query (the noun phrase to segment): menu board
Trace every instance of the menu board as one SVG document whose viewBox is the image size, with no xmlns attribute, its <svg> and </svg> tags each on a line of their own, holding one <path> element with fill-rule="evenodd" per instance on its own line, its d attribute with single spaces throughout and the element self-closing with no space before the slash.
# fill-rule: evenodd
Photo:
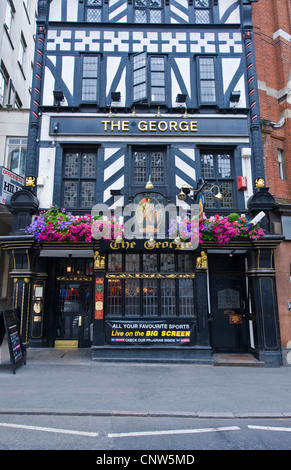
<svg viewBox="0 0 291 470">
<path fill-rule="evenodd" d="M 15 374 L 15 369 L 19 366 L 26 363 L 26 359 L 24 350 L 22 344 L 19 331 L 19 327 L 17 317 L 15 311 L 11 309 L 11 310 L 2 311 L 2 315 L 4 322 L 7 338 L 9 348 L 11 365 L 12 363 L 13 374 Z"/>
</svg>

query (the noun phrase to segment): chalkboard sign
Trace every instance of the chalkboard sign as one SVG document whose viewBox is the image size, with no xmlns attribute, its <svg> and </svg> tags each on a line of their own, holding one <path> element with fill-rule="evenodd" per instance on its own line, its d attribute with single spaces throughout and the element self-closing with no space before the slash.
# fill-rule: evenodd
<svg viewBox="0 0 291 470">
<path fill-rule="evenodd" d="M 9 349 L 10 355 L 10 360 L 12 365 L 13 373 L 15 375 L 15 369 L 19 366 L 26 363 L 26 353 L 22 345 L 22 342 L 20 337 L 18 321 L 15 310 L 12 309 L 8 310 L 2 311 L 2 319 L 3 317 L 6 332 Z"/>
</svg>

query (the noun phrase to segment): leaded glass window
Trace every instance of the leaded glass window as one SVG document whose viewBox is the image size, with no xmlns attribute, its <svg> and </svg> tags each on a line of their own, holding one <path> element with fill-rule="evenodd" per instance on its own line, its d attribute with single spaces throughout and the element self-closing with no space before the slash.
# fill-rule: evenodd
<svg viewBox="0 0 291 470">
<path fill-rule="evenodd" d="M 149 58 L 145 52 L 141 52 L 133 57 L 133 101 L 141 102 L 164 103 L 166 100 L 165 85 L 166 87 L 166 64 L 164 56 L 149 56 Z"/>
<path fill-rule="evenodd" d="M 165 150 L 154 150 L 150 151 L 133 151 L 133 184 L 141 183 L 143 184 L 147 182 L 150 176 L 153 183 L 159 183 L 163 184 L 165 181 Z"/>
<path fill-rule="evenodd" d="M 107 317 L 114 317 L 149 318 L 156 319 L 162 317 L 171 317 L 190 318 L 195 316 L 194 293 L 194 279 L 191 275 L 193 271 L 193 253 L 109 253 L 108 258 L 108 270 L 110 274 L 107 285 Z"/>
<path fill-rule="evenodd" d="M 234 203 L 233 184 L 233 157 L 231 152 L 203 151 L 200 158 L 201 164 L 201 170 L 202 176 L 206 182 L 203 193 L 204 203 L 207 208 L 216 208 L 219 203 L 221 208 L 233 207 Z M 212 191 L 206 192 L 214 185 L 218 185 L 222 194 L 223 198 L 221 202 L 217 202 L 213 197 Z M 217 188 L 214 188 L 214 193 L 217 194 Z"/>
<path fill-rule="evenodd" d="M 68 152 L 64 155 L 63 178 L 63 205 L 69 208 L 82 207 L 86 208 L 94 206 L 95 196 L 95 179 L 96 157 L 96 153 L 92 152 Z"/>
<path fill-rule="evenodd" d="M 83 59 L 82 87 L 82 101 L 86 101 L 95 102 L 97 101 L 97 93 L 98 75 L 98 71 L 99 57 L 94 55 L 90 56 L 84 56 Z"/>
<path fill-rule="evenodd" d="M 134 0 L 134 23 L 162 23 L 162 0 Z"/>
<path fill-rule="evenodd" d="M 215 69 L 214 58 L 210 57 L 199 57 L 199 68 L 200 90 L 200 100 L 202 104 L 210 104 L 216 102 L 216 97 L 215 74 Z"/>
<path fill-rule="evenodd" d="M 210 23 L 210 0 L 194 0 L 194 7 L 195 23 L 200 24 Z"/>
<path fill-rule="evenodd" d="M 102 0 L 86 0 L 86 21 L 89 22 L 101 22 L 102 18 Z"/>
</svg>

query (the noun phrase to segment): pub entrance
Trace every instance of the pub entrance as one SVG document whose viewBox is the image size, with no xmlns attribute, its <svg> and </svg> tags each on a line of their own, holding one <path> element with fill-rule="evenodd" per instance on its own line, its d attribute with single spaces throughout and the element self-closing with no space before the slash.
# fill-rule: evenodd
<svg viewBox="0 0 291 470">
<path fill-rule="evenodd" d="M 55 346 L 61 346 L 66 345 L 73 347 L 85 348 L 90 346 L 92 344 L 90 330 L 90 326 L 92 322 L 92 282 L 63 281 L 65 282 L 57 282 L 56 286 L 57 290 L 56 327 Z"/>
<path fill-rule="evenodd" d="M 241 255 L 225 256 L 213 256 L 210 260 L 210 285 L 211 307 L 211 327 L 212 345 L 214 352 L 235 353 L 249 352 L 249 316 L 247 311 L 246 282 L 244 271 L 244 259 Z"/>
</svg>

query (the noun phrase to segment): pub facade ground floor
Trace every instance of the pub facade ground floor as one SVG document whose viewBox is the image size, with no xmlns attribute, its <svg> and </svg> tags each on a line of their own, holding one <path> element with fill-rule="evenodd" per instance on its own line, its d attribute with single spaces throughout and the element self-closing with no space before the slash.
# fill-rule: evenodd
<svg viewBox="0 0 291 470">
<path fill-rule="evenodd" d="M 274 263 L 274 251 L 281 241 L 279 236 L 268 235 L 256 241 L 244 240 L 231 241 L 226 247 L 219 247 L 213 242 L 205 242 L 196 250 L 186 250 L 166 240 L 160 242 L 157 247 L 151 248 L 142 239 L 134 244 L 124 240 L 120 243 L 101 240 L 90 243 L 81 242 L 73 245 L 49 242 L 40 244 L 28 235 L 10 236 L 1 246 L 10 255 L 13 267 L 10 274 L 13 285 L 13 306 L 18 312 L 23 343 L 30 347 L 74 347 L 91 349 L 92 359 L 109 360 L 169 360 L 211 363 L 213 354 L 223 353 L 230 354 L 249 353 L 264 366 L 277 367 L 282 364 Z"/>
</svg>

